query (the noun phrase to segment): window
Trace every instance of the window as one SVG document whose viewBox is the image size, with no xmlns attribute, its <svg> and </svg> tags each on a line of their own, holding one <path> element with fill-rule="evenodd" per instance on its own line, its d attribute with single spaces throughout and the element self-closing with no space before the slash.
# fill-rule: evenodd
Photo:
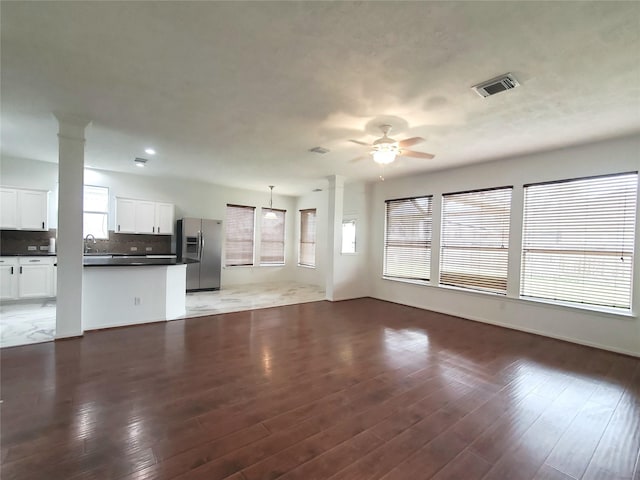
<svg viewBox="0 0 640 480">
<path fill-rule="evenodd" d="M 443 195 L 443 216 L 440 279 L 441 284 L 498 293 L 506 294 L 507 278 L 511 195 L 512 187 Z"/>
<path fill-rule="evenodd" d="M 307 209 L 305 210 L 300 210 L 301 224 L 299 254 L 299 265 L 313 267 L 315 267 L 316 260 L 315 256 L 316 242 L 316 209 Z"/>
<path fill-rule="evenodd" d="M 429 280 L 431 249 L 432 227 L 432 197 L 429 196 L 386 201 L 386 223 L 384 261 L 384 277 L 419 280 Z"/>
<path fill-rule="evenodd" d="M 225 266 L 234 266 L 253 265 L 254 251 L 254 219 L 255 207 L 232 205 L 227 205 L 226 214 L 225 241 Z"/>
<path fill-rule="evenodd" d="M 352 219 L 350 220 L 344 220 L 342 223 L 342 244 L 341 253 L 346 254 L 352 254 L 356 252 L 356 221 Z"/>
<path fill-rule="evenodd" d="M 540 184 L 525 185 L 525 201 L 521 282 L 521 295 L 531 297 L 629 309 L 631 305 L 631 292 L 637 186 L 637 172 Z"/>
<path fill-rule="evenodd" d="M 285 215 L 286 211 L 267 208 L 262 208 L 261 221 L 260 265 L 283 265 L 285 262 L 284 256 L 285 234 Z M 270 211 L 276 215 L 275 219 L 265 218 L 265 214 Z"/>
<path fill-rule="evenodd" d="M 84 211 L 83 218 L 83 236 L 92 235 L 97 239 L 109 239 L 108 228 L 108 217 L 109 191 L 107 187 L 84 185 L 83 206 Z"/>
</svg>

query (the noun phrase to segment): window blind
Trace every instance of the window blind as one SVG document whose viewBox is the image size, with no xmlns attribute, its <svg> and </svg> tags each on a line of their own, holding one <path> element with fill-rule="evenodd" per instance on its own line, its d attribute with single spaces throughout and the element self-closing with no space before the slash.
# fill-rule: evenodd
<svg viewBox="0 0 640 480">
<path fill-rule="evenodd" d="M 441 284 L 497 293 L 506 294 L 507 280 L 511 195 L 512 187 L 450 194 L 443 195 L 443 216 L 440 279 Z"/>
<path fill-rule="evenodd" d="M 261 208 L 261 226 L 260 261 L 261 265 L 281 265 L 285 263 L 284 255 L 285 237 L 285 215 L 286 211 L 267 208 Z M 271 210 L 277 217 L 274 219 L 265 218 L 265 214 Z"/>
<path fill-rule="evenodd" d="M 432 196 L 411 198 L 391 200 L 386 201 L 386 213 L 384 269 L 383 273 L 385 277 L 420 280 L 429 280 L 431 249 L 432 227 Z"/>
<path fill-rule="evenodd" d="M 316 231 L 316 209 L 308 209 L 304 210 L 300 210 L 301 222 L 300 242 L 299 251 L 299 265 L 310 266 L 315 267 Z"/>
<path fill-rule="evenodd" d="M 225 247 L 225 265 L 230 266 L 253 265 L 254 251 L 254 219 L 255 207 L 232 205 L 228 204 L 226 208 Z"/>
<path fill-rule="evenodd" d="M 525 186 L 525 200 L 521 281 L 521 295 L 531 297 L 629 309 L 631 305 L 631 294 L 637 188 L 637 172 Z"/>
<path fill-rule="evenodd" d="M 91 234 L 97 239 L 109 239 L 108 228 L 108 217 L 109 191 L 107 187 L 84 185 L 83 198 L 83 236 L 85 239 L 87 235 Z"/>
</svg>

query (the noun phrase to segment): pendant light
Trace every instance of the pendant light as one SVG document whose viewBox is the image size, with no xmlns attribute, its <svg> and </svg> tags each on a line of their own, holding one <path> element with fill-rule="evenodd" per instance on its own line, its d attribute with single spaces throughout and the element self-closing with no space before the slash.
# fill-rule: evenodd
<svg viewBox="0 0 640 480">
<path fill-rule="evenodd" d="M 269 186 L 269 187 L 271 191 L 269 211 L 264 215 L 264 218 L 270 220 L 276 220 L 277 216 L 273 210 L 273 190 L 274 186 L 273 185 Z"/>
</svg>

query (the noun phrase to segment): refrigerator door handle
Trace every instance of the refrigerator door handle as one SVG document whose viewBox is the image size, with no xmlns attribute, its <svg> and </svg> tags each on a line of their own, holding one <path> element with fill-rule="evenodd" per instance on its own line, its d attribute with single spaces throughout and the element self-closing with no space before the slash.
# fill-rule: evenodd
<svg viewBox="0 0 640 480">
<path fill-rule="evenodd" d="M 202 259 L 203 243 L 203 236 L 201 231 L 198 231 L 198 259 L 200 260 Z"/>
</svg>

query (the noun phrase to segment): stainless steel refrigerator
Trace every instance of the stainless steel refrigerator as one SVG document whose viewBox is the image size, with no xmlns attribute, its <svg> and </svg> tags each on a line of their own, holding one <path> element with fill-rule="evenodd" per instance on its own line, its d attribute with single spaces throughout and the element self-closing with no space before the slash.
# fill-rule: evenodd
<svg viewBox="0 0 640 480">
<path fill-rule="evenodd" d="M 222 238 L 222 221 L 196 218 L 184 218 L 177 221 L 177 255 L 179 259 L 193 259 L 199 262 L 187 264 L 187 274 L 186 279 L 187 291 L 210 290 L 218 290 L 220 286 Z"/>
</svg>

